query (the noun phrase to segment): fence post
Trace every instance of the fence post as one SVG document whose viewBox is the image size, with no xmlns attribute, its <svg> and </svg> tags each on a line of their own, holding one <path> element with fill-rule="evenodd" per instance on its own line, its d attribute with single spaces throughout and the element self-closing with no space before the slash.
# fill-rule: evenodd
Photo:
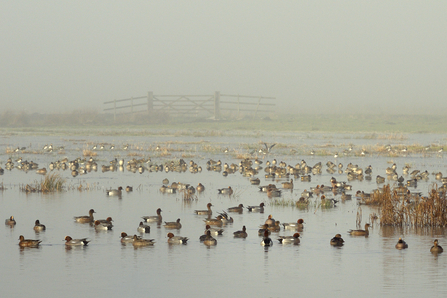
<svg viewBox="0 0 447 298">
<path fill-rule="evenodd" d="M 219 120 L 220 118 L 220 93 L 219 91 L 215 91 L 214 98 L 214 118 L 215 120 Z"/>
<path fill-rule="evenodd" d="M 153 109 L 153 92 L 151 91 L 149 91 L 147 95 L 147 104 L 148 114 L 150 115 L 152 113 Z"/>
<path fill-rule="evenodd" d="M 239 93 L 237 96 L 237 104 L 238 102 L 237 107 L 237 116 L 239 119 L 240 115 L 240 102 Z"/>
<path fill-rule="evenodd" d="M 256 118 L 259 107 L 261 101 L 261 97 L 259 97 L 257 106 L 256 107 L 256 108 L 253 119 L 255 119 Z"/>
<path fill-rule="evenodd" d="M 116 99 L 114 99 L 114 122 L 116 122 Z"/>
</svg>

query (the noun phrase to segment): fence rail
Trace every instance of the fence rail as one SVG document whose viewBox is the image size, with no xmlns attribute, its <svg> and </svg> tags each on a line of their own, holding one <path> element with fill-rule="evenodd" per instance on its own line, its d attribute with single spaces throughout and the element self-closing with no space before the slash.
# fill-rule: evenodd
<svg viewBox="0 0 447 298">
<path fill-rule="evenodd" d="M 175 114 L 180 113 L 187 114 L 191 116 L 197 116 L 201 115 L 218 119 L 222 118 L 221 111 L 237 111 L 238 115 L 241 111 L 253 113 L 253 117 L 256 117 L 258 113 L 262 113 L 271 112 L 270 108 L 263 107 L 274 107 L 276 103 L 265 103 L 260 101 L 267 100 L 276 100 L 275 97 L 254 96 L 222 94 L 216 91 L 213 95 L 155 95 L 150 90 L 146 96 L 134 97 L 103 102 L 107 107 L 102 111 L 113 111 L 115 121 L 117 114 L 123 114 L 147 112 L 149 114 L 159 111 Z M 250 106 L 256 106 L 251 109 Z M 140 108 L 144 106 L 144 110 Z"/>
</svg>

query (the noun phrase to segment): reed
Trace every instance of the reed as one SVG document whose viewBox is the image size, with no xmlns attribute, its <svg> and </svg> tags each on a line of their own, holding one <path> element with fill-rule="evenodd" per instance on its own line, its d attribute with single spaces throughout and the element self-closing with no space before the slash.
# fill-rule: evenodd
<svg viewBox="0 0 447 298">
<path fill-rule="evenodd" d="M 439 192 L 436 185 L 433 185 L 427 197 L 423 197 L 415 195 L 409 195 L 400 188 L 391 189 L 390 185 L 385 185 L 381 192 L 374 193 L 374 200 L 380 207 L 380 224 L 396 226 L 409 225 L 420 227 L 443 227 L 447 226 L 447 201 L 445 192 Z"/>
<path fill-rule="evenodd" d="M 40 190 L 43 192 L 49 192 L 62 191 L 65 183 L 67 181 L 63 178 L 62 178 L 60 174 L 56 173 L 52 173 L 52 174 L 45 175 L 45 176 L 44 180 L 40 183 Z"/>
</svg>

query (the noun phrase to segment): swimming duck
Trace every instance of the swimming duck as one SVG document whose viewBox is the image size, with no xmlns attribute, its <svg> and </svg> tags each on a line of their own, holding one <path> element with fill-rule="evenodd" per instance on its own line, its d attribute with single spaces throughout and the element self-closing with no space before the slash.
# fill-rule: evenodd
<svg viewBox="0 0 447 298">
<path fill-rule="evenodd" d="M 227 188 L 218 189 L 218 194 L 225 194 L 232 195 L 233 193 L 233 188 L 232 190 L 231 186 L 230 186 Z"/>
<path fill-rule="evenodd" d="M 249 206 L 245 207 L 247 208 L 249 212 L 258 212 L 262 213 L 264 212 L 264 208 L 265 204 L 263 202 L 258 206 Z"/>
<path fill-rule="evenodd" d="M 110 217 L 107 217 L 107 219 L 101 219 L 96 221 L 99 221 L 101 223 L 111 225 L 109 226 L 113 227 L 112 221 L 114 220 Z"/>
<path fill-rule="evenodd" d="M 145 246 L 154 245 L 154 239 L 144 239 L 136 235 L 133 236 L 133 241 L 132 243 L 134 247 L 138 247 Z"/>
<path fill-rule="evenodd" d="M 243 204 L 239 204 L 239 205 L 235 207 L 231 207 L 227 209 L 229 213 L 230 212 L 236 212 L 241 214 L 242 212 L 243 214 L 243 206 L 244 208 Z"/>
<path fill-rule="evenodd" d="M 435 253 L 441 253 L 443 252 L 443 248 L 442 247 L 438 245 L 438 239 L 435 239 L 434 241 L 434 245 L 431 247 L 430 252 Z"/>
<path fill-rule="evenodd" d="M 178 236 L 174 236 L 174 234 L 172 233 L 168 233 L 167 235 L 168 239 L 168 243 L 171 244 L 186 244 L 188 240 L 188 238 L 186 237 Z"/>
<path fill-rule="evenodd" d="M 242 229 L 243 230 L 239 230 L 233 233 L 234 237 L 237 238 L 246 238 L 248 235 L 246 231 L 246 226 L 244 225 Z"/>
<path fill-rule="evenodd" d="M 274 184 L 269 184 L 267 185 L 258 187 L 260 188 L 258 189 L 262 192 L 267 192 L 268 190 L 268 189 L 272 188 L 276 188 L 276 185 Z"/>
<path fill-rule="evenodd" d="M 292 236 L 279 236 L 278 240 L 280 244 L 295 244 L 295 245 L 300 243 L 300 238 L 299 240 L 300 234 L 298 233 L 296 233 Z"/>
<path fill-rule="evenodd" d="M 270 226 L 269 224 L 267 229 L 273 232 L 279 232 L 280 230 L 280 221 L 275 221 L 275 224 Z"/>
<path fill-rule="evenodd" d="M 335 246 L 342 246 L 344 245 L 344 241 L 341 236 L 340 234 L 336 234 L 330 241 L 330 245 Z"/>
<path fill-rule="evenodd" d="M 197 192 L 201 193 L 202 192 L 206 189 L 205 188 L 200 182 L 196 188 Z"/>
<path fill-rule="evenodd" d="M 349 230 L 348 233 L 353 236 L 367 236 L 369 235 L 369 231 L 368 229 L 370 226 L 371 225 L 367 223 L 366 225 L 365 223 L 365 230 Z"/>
<path fill-rule="evenodd" d="M 211 231 L 210 232 L 212 236 L 222 235 L 222 234 L 224 230 L 222 229 L 211 228 L 210 225 L 206 225 L 204 235 L 206 235 L 207 231 Z"/>
<path fill-rule="evenodd" d="M 121 196 L 122 194 L 122 189 L 123 189 L 120 185 L 120 187 L 117 188 L 119 189 L 107 190 L 106 191 L 107 196 Z"/>
<path fill-rule="evenodd" d="M 93 223 L 94 221 L 93 213 L 97 213 L 92 209 L 90 209 L 89 212 L 89 216 L 80 216 L 74 217 L 75 221 L 79 222 L 80 223 Z"/>
<path fill-rule="evenodd" d="M 182 226 L 180 222 L 180 218 L 178 218 L 176 222 L 165 222 L 164 228 L 165 226 L 165 228 L 174 229 L 180 229 Z"/>
<path fill-rule="evenodd" d="M 268 188 L 267 191 L 267 195 L 269 198 L 274 197 L 280 197 L 281 195 L 281 190 L 280 190 L 276 188 Z"/>
<path fill-rule="evenodd" d="M 303 229 L 304 225 L 304 220 L 302 219 L 298 219 L 297 222 L 287 223 L 283 223 L 284 229 Z"/>
<path fill-rule="evenodd" d="M 206 210 L 194 210 L 195 214 L 200 215 L 212 215 L 211 205 L 212 206 L 213 206 L 212 203 L 208 203 L 207 206 L 208 209 Z"/>
<path fill-rule="evenodd" d="M 207 232 L 206 230 L 205 238 L 203 239 L 203 243 L 208 246 L 213 246 L 217 244 L 217 240 L 211 236 L 211 233 L 209 229 Z"/>
<path fill-rule="evenodd" d="M 158 214 L 154 216 L 144 216 L 142 217 L 145 222 L 156 222 L 161 223 L 162 219 L 161 212 L 162 212 L 161 208 L 158 208 L 156 212 Z"/>
<path fill-rule="evenodd" d="M 46 168 L 40 168 L 42 169 L 37 169 L 36 172 L 37 174 L 46 175 L 47 171 Z"/>
<path fill-rule="evenodd" d="M 275 221 L 272 216 L 273 215 L 269 215 L 267 221 L 266 219 L 265 224 L 267 224 L 269 226 L 273 226 L 275 225 Z"/>
<path fill-rule="evenodd" d="M 41 242 L 42 242 L 41 240 L 37 240 L 25 239 L 23 235 L 20 235 L 19 240 L 19 246 L 22 247 L 38 247 Z"/>
<path fill-rule="evenodd" d="M 95 224 L 94 226 L 96 231 L 104 231 L 111 230 L 113 226 L 109 223 L 101 222 L 98 220 L 97 220 L 93 223 Z"/>
<path fill-rule="evenodd" d="M 66 241 L 65 244 L 67 246 L 87 246 L 87 244 L 91 241 L 87 241 L 87 238 L 76 239 L 72 239 L 70 236 L 66 236 L 64 240 Z"/>
<path fill-rule="evenodd" d="M 43 231 L 47 229 L 46 228 L 45 225 L 41 224 L 39 220 L 36 220 L 35 223 L 34 230 L 37 232 Z"/>
<path fill-rule="evenodd" d="M 121 243 L 132 243 L 134 240 L 134 236 L 127 235 L 127 233 L 123 232 L 121 234 Z M 137 239 L 141 239 L 141 237 L 139 236 L 137 236 Z"/>
<path fill-rule="evenodd" d="M 268 226 L 269 225 L 266 224 L 262 225 L 258 231 L 258 235 L 261 236 L 263 236 L 266 230 L 268 232 L 268 236 L 269 234 L 270 236 L 271 232 L 268 228 Z"/>
<path fill-rule="evenodd" d="M 250 178 L 250 180 L 249 180 L 252 186 L 253 185 L 259 185 L 260 183 L 260 179 L 258 178 Z"/>
<path fill-rule="evenodd" d="M 293 189 L 293 179 L 290 179 L 290 182 L 284 182 L 282 183 L 282 187 L 285 189 Z"/>
<path fill-rule="evenodd" d="M 5 220 L 5 225 L 8 225 L 12 227 L 12 226 L 16 225 L 16 222 L 13 216 L 9 216 L 11 217 Z"/>
<path fill-rule="evenodd" d="M 204 220 L 204 221 L 207 225 L 214 226 L 221 226 L 223 225 L 222 216 L 220 215 L 216 217 L 216 218 Z"/>
<path fill-rule="evenodd" d="M 140 233 L 150 233 L 150 226 L 142 224 L 144 223 L 142 222 L 140 222 L 138 227 L 137 230 Z"/>
<path fill-rule="evenodd" d="M 129 186 L 126 186 L 126 192 L 132 192 L 133 191 L 133 187 Z"/>
<path fill-rule="evenodd" d="M 403 240 L 401 239 L 403 238 L 399 238 L 399 239 L 396 245 L 395 246 L 396 249 L 403 249 L 408 248 L 408 244 Z"/>
<path fill-rule="evenodd" d="M 222 217 L 221 220 L 223 224 L 233 223 L 234 222 L 233 218 L 228 215 L 224 210 L 223 212 L 218 214 Z"/>
<path fill-rule="evenodd" d="M 272 246 L 273 244 L 273 242 L 270 237 L 269 239 L 269 235 L 268 231 L 265 231 L 264 234 L 263 240 L 261 241 L 261 245 L 264 246 Z"/>
</svg>

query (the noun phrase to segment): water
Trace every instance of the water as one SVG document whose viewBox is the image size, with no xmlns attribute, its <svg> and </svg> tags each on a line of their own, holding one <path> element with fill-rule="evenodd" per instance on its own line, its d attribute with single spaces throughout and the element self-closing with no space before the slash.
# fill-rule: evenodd
<svg viewBox="0 0 447 298">
<path fill-rule="evenodd" d="M 73 178 L 69 171 L 57 171 L 66 179 L 69 190 L 55 194 L 24 193 L 19 188 L 24 184 L 34 184 L 43 178 L 32 171 L 27 173 L 14 169 L 0 177 L 6 190 L 0 192 L 1 219 L 14 215 L 18 224 L 12 229 L 4 225 L 0 243 L 0 260 L 2 267 L 1 291 L 5 297 L 42 296 L 142 296 L 221 296 L 237 293 L 241 296 L 283 297 L 300 295 L 315 296 L 343 295 L 349 297 L 366 296 L 420 296 L 429 291 L 439 296 L 446 294 L 447 286 L 444 280 L 447 272 L 447 263 L 444 254 L 432 255 L 429 250 L 435 237 L 446 249 L 447 243 L 444 229 L 391 228 L 374 225 L 369 237 L 351 237 L 345 231 L 355 228 L 358 206 L 356 200 L 337 203 L 337 208 L 325 209 L 312 207 L 305 210 L 284 206 L 272 205 L 269 198 L 238 173 L 223 178 L 222 173 L 205 171 L 207 158 L 219 159 L 230 164 L 239 162 L 235 154 L 201 151 L 200 142 L 240 152 L 246 150 L 248 144 L 259 144 L 260 138 L 243 136 L 229 137 L 136 137 L 4 136 L 0 142 L 2 168 L 8 157 L 18 158 L 18 154 L 6 154 L 6 147 L 30 146 L 28 153 L 19 154 L 26 160 L 32 160 L 48 168 L 49 162 L 64 158 L 75 159 L 94 143 L 114 143 L 118 148 L 127 143 L 133 145 L 131 152 L 146 157 L 158 164 L 187 155 L 186 160 L 193 159 L 205 170 L 201 173 L 165 173 L 95 172 Z M 373 154 L 367 157 L 344 157 L 297 155 L 290 154 L 289 148 L 274 148 L 272 155 L 263 160 L 276 158 L 292 165 L 304 159 L 311 165 L 320 161 L 324 164 L 328 161 L 357 164 L 363 168 L 371 164 L 373 168 L 373 181 L 352 181 L 353 193 L 359 189 L 368 192 L 377 187 L 374 176 L 385 175 L 385 168 L 395 161 L 399 174 L 405 163 L 410 163 L 414 169 L 446 172 L 444 158 L 436 154 L 393 157 Z M 215 214 L 232 206 L 266 203 L 266 213 L 232 214 L 235 223 L 226 226 L 215 247 L 205 247 L 198 239 L 204 230 L 203 216 L 194 215 L 195 209 L 205 209 L 209 201 Z M 155 239 L 155 246 L 138 248 L 120 243 L 120 232 L 135 234 L 142 215 L 155 215 L 156 208 L 162 208 L 163 221 L 174 221 L 181 217 L 182 229 L 172 233 L 190 238 L 188 245 L 167 245 L 166 228 L 151 224 L 151 232 L 143 237 Z M 335 146 L 334 151 L 348 144 L 354 144 L 356 149 L 391 141 L 363 139 L 361 135 L 330 135 L 314 134 L 269 134 L 262 137 L 268 143 L 277 142 L 317 149 L 329 142 Z M 282 222 L 293 222 L 302 217 L 306 222 L 299 246 L 277 244 L 276 236 L 294 234 L 283 230 L 271 236 L 275 241 L 274 247 L 262 248 L 257 231 L 269 214 Z M 181 194 L 160 194 L 159 189 L 164 178 L 196 186 L 200 181 L 207 189 L 193 201 L 184 201 Z M 319 184 L 328 184 L 331 176 L 346 182 L 346 174 L 328 174 L 324 166 L 322 175 L 312 176 L 312 182 L 295 181 L 293 192 L 284 191 L 281 200 L 297 200 L 303 190 Z M 97 232 L 87 224 L 74 223 L 73 216 L 86 215 L 91 208 L 96 210 L 95 218 L 102 219 L 111 216 L 114 220 L 113 231 Z M 430 144 L 444 144 L 444 135 L 408 135 L 406 139 L 395 141 L 393 145 Z M 119 149 L 98 151 L 98 165 L 107 164 L 113 157 L 130 159 L 129 152 Z M 91 242 L 87 247 L 66 249 L 63 240 L 66 235 L 76 238 L 88 237 Z M 105 189 L 133 185 L 134 191 L 119 198 L 105 196 Z M 26 238 L 43 240 L 40 248 L 20 249 L 17 241 L 21 234 Z M 65 145 L 65 154 L 44 153 L 39 149 L 48 142 L 56 146 Z M 337 233 L 342 234 L 346 244 L 340 248 L 330 247 L 329 240 Z M 154 147 L 172 140 L 170 156 L 163 157 Z M 232 233 L 243 226 L 247 226 L 248 238 L 234 240 Z M 415 191 L 426 192 L 435 180 L 431 174 L 429 181 L 421 181 Z M 230 197 L 217 194 L 217 189 L 232 186 L 236 193 Z M 376 209 L 362 206 L 362 226 Z M 410 245 L 407 250 L 396 250 L 394 246 L 400 236 Z M 46 231 L 36 234 L 33 229 L 36 218 L 48 227 Z M 261 186 L 270 182 L 261 173 Z"/>
</svg>

